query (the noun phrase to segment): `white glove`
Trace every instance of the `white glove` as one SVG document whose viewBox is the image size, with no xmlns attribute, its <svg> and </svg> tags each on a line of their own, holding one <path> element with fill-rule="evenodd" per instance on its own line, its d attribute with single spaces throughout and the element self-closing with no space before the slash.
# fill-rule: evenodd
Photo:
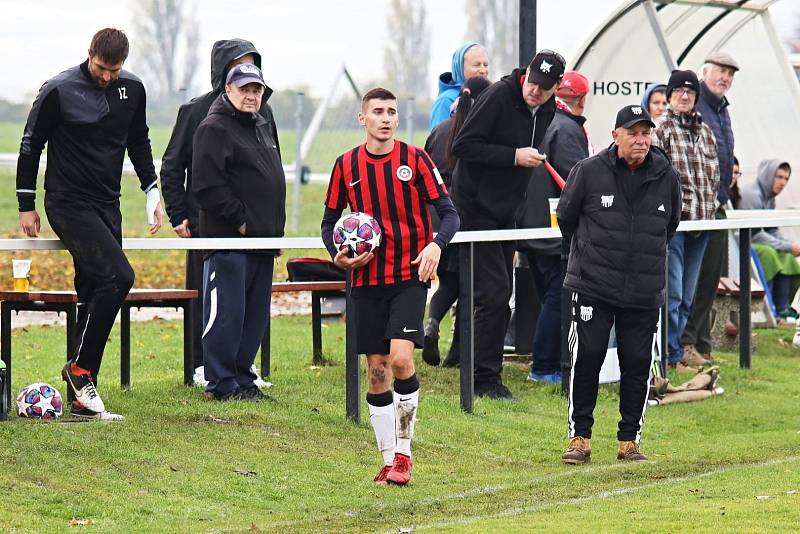
<svg viewBox="0 0 800 534">
<path fill-rule="evenodd" d="M 148 224 L 152 225 L 155 224 L 155 212 L 157 207 L 160 203 L 160 195 L 159 191 L 155 186 L 146 192 L 146 212 Z"/>
</svg>

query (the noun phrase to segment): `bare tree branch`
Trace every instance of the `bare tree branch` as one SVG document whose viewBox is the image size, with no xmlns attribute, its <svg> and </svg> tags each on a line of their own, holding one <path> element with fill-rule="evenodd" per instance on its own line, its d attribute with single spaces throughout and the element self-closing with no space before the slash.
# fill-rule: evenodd
<svg viewBox="0 0 800 534">
<path fill-rule="evenodd" d="M 428 76 L 428 60 L 430 56 L 430 32 L 425 5 L 422 0 L 392 0 L 386 22 L 388 35 L 390 35 L 384 50 L 384 66 L 386 77 L 387 88 L 395 92 L 400 97 L 420 97 L 425 94 L 429 83 Z"/>
</svg>

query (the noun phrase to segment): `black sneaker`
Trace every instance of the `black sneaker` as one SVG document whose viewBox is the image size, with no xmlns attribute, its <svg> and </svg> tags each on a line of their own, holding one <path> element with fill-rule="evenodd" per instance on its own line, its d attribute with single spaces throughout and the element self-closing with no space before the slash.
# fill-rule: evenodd
<svg viewBox="0 0 800 534">
<path fill-rule="evenodd" d="M 204 391 L 204 397 L 208 400 L 221 401 L 244 400 L 243 393 L 242 389 L 236 389 L 224 394 L 220 394 L 218 391 Z"/>
<path fill-rule="evenodd" d="M 422 353 L 422 359 L 428 364 L 432 366 L 438 366 L 441 360 L 438 344 L 439 338 L 439 323 L 433 319 L 429 319 L 425 329 L 424 341 Z"/>
<path fill-rule="evenodd" d="M 240 390 L 240 400 L 255 402 L 270 401 L 275 401 L 275 399 L 269 395 L 263 393 L 259 387 L 254 385 L 246 389 Z"/>
<path fill-rule="evenodd" d="M 442 363 L 442 367 L 451 368 L 456 368 L 460 367 L 460 362 L 459 345 L 454 342 L 451 346 L 445 359 Z"/>
<path fill-rule="evenodd" d="M 90 371 L 82 368 L 72 362 L 68 362 L 62 369 L 62 376 L 68 386 L 74 392 L 75 398 L 82 406 L 95 413 L 101 413 L 105 411 L 105 406 L 96 389 Z"/>
<path fill-rule="evenodd" d="M 493 387 L 480 392 L 475 391 L 477 396 L 478 396 L 496 400 L 506 400 L 514 402 L 518 401 L 518 399 L 504 384 L 498 384 Z"/>
</svg>

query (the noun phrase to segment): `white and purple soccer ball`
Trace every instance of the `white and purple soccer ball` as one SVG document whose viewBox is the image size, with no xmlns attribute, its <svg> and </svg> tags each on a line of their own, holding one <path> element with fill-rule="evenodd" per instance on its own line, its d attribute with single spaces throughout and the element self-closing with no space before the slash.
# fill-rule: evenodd
<svg viewBox="0 0 800 534">
<path fill-rule="evenodd" d="M 360 212 L 354 212 L 342 216 L 337 222 L 333 231 L 333 239 L 338 251 L 348 246 L 350 256 L 353 257 L 361 254 L 365 252 L 373 252 L 381 243 L 382 232 L 380 226 L 374 218 L 368 214 Z"/>
<path fill-rule="evenodd" d="M 63 401 L 59 392 L 52 386 L 46 383 L 35 383 L 27 386 L 21 390 L 16 399 L 18 416 L 36 419 L 49 420 L 53 420 L 61 416 L 63 409 Z"/>
</svg>

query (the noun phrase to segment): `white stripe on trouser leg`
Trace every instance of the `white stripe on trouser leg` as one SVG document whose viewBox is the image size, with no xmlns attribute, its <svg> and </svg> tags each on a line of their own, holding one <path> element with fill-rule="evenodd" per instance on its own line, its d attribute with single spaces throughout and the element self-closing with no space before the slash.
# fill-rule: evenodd
<svg viewBox="0 0 800 534">
<path fill-rule="evenodd" d="M 657 332 L 653 335 L 653 339 L 651 345 L 651 364 L 648 375 L 647 384 L 639 422 L 639 427 L 636 435 L 635 442 L 639 443 L 644 422 L 646 409 L 648 404 L 649 392 L 653 376 L 653 370 L 652 361 L 657 354 L 656 343 L 658 334 Z"/>
<path fill-rule="evenodd" d="M 203 339 L 212 327 L 215 321 L 217 314 L 217 288 L 213 288 L 210 292 L 210 313 L 207 325 L 206 326 L 202 335 Z M 211 280 L 215 276 L 212 272 Z"/>
<path fill-rule="evenodd" d="M 573 292 L 571 300 L 572 304 L 571 317 L 573 317 L 570 323 L 568 338 L 568 348 L 571 359 L 571 364 L 569 388 L 568 411 L 568 425 L 569 423 L 568 438 L 574 437 L 575 427 L 573 416 L 573 400 L 575 367 L 578 351 L 578 342 L 577 323 L 575 319 L 575 304 L 577 301 L 577 293 Z"/>
<path fill-rule="evenodd" d="M 75 363 L 77 363 L 80 357 L 85 335 L 88 328 L 89 322 L 91 318 L 91 313 L 87 313 L 87 317 L 84 329 L 81 335 L 80 342 L 77 351 L 75 359 Z"/>
</svg>

